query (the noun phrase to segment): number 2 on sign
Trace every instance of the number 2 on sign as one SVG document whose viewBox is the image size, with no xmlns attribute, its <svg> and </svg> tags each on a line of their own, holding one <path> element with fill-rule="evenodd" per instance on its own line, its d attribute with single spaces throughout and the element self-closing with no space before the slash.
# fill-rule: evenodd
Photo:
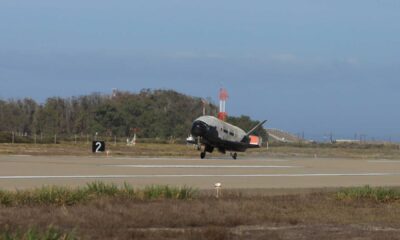
<svg viewBox="0 0 400 240">
<path fill-rule="evenodd" d="M 96 153 L 100 151 L 98 150 L 100 150 L 102 146 L 101 142 L 96 142 L 96 144 L 94 144 L 98 147 L 96 149 Z"/>
</svg>

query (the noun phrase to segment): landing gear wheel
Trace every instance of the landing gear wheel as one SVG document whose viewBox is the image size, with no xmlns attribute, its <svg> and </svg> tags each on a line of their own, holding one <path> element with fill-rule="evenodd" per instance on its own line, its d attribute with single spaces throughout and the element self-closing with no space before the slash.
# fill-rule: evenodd
<svg viewBox="0 0 400 240">
<path fill-rule="evenodd" d="M 231 153 L 232 158 L 236 160 L 237 158 L 237 153 L 236 152 L 232 154 Z"/>
<path fill-rule="evenodd" d="M 200 157 L 202 159 L 204 159 L 206 155 L 206 152 L 201 152 Z"/>
</svg>

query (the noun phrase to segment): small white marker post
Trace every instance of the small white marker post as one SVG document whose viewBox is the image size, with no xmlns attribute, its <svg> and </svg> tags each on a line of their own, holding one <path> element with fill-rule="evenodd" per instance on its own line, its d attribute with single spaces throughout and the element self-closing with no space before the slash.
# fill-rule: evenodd
<svg viewBox="0 0 400 240">
<path fill-rule="evenodd" d="M 216 198 L 219 198 L 220 192 L 220 188 L 221 190 L 222 184 L 220 183 L 215 183 L 214 186 L 216 190 Z"/>
</svg>

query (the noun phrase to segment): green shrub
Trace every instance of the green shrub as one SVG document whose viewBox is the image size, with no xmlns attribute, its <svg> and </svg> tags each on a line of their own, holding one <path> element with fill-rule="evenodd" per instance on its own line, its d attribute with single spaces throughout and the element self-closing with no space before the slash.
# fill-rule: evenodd
<svg viewBox="0 0 400 240">
<path fill-rule="evenodd" d="M 383 202 L 399 200 L 400 198 L 400 190 L 395 188 L 381 187 L 377 187 L 373 188 L 368 185 L 362 187 L 358 187 L 346 188 L 341 190 L 336 193 L 336 197 L 340 200 L 355 200 L 368 199 Z"/>
<path fill-rule="evenodd" d="M 90 194 L 94 194 L 98 196 L 116 196 L 119 192 L 120 194 L 120 190 L 117 185 L 113 184 L 114 183 L 108 184 L 106 184 L 102 182 L 98 181 L 95 182 L 89 183 L 88 183 L 85 190 Z"/>
<path fill-rule="evenodd" d="M 145 188 L 143 194 L 145 199 L 164 199 L 162 198 L 169 199 L 192 199 L 195 195 L 197 191 L 192 188 L 186 186 L 182 187 L 175 187 L 165 186 L 153 185 Z"/>
<path fill-rule="evenodd" d="M 100 197 L 119 197 L 133 199 L 149 200 L 160 199 L 180 199 L 182 200 L 191 199 L 196 195 L 197 190 L 186 186 L 182 187 L 175 187 L 155 185 L 149 186 L 142 189 L 134 189 L 130 184 L 126 183 L 120 187 L 112 183 L 109 184 L 97 181 L 90 183 L 83 187 L 73 188 L 57 186 L 45 186 L 31 190 L 20 190 L 12 191 L 0 190 L 0 205 L 7 206 L 38 204 L 43 205 L 47 204 L 64 205 L 73 205 L 78 203 L 88 201 Z"/>
</svg>

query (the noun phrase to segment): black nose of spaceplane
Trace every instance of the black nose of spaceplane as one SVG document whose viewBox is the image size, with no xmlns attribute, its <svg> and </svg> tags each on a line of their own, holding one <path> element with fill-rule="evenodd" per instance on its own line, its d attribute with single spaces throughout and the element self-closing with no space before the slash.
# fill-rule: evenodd
<svg viewBox="0 0 400 240">
<path fill-rule="evenodd" d="M 193 123 L 191 131 L 191 134 L 196 137 L 199 136 L 204 136 L 206 134 L 208 126 L 207 128 L 207 126 L 204 122 L 198 121 L 197 121 Z"/>
</svg>

